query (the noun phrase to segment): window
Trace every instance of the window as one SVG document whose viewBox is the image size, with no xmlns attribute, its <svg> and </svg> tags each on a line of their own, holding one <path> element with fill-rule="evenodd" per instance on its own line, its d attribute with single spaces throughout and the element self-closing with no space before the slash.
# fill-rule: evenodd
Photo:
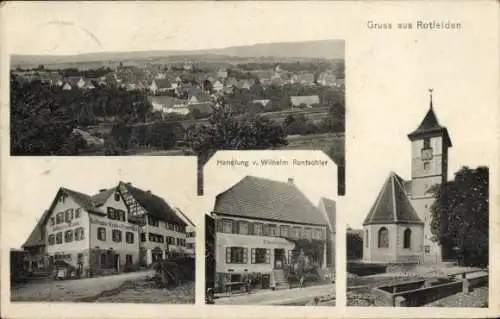
<svg viewBox="0 0 500 319">
<path fill-rule="evenodd" d="M 69 223 L 70 222 L 72 221 L 73 217 L 73 209 L 69 209 L 65 211 L 65 222 Z"/>
<path fill-rule="evenodd" d="M 64 214 L 63 212 L 59 212 L 58 214 L 57 212 L 56 219 L 56 224 L 60 224 L 64 222 Z"/>
<path fill-rule="evenodd" d="M 260 223 L 254 223 L 253 225 L 254 235 L 261 236 L 262 236 L 263 232 L 263 225 Z"/>
<path fill-rule="evenodd" d="M 378 235 L 378 247 L 381 248 L 388 248 L 389 246 L 388 232 L 387 228 L 383 227 L 379 230 Z"/>
<path fill-rule="evenodd" d="M 112 230 L 112 240 L 115 242 L 121 242 L 122 240 L 122 234 L 121 230 Z"/>
<path fill-rule="evenodd" d="M 80 218 L 81 216 L 81 214 L 82 208 L 78 208 L 75 210 L 75 214 L 74 218 L 77 219 L 75 218 Z"/>
<path fill-rule="evenodd" d="M 56 244 L 62 244 L 62 232 L 58 232 L 57 234 L 56 232 Z"/>
<path fill-rule="evenodd" d="M 223 222 L 223 232 L 226 233 L 232 233 L 232 221 L 227 219 L 224 219 Z"/>
<path fill-rule="evenodd" d="M 312 238 L 316 240 L 321 240 L 322 238 L 322 230 L 320 229 L 314 229 L 313 231 Z"/>
<path fill-rule="evenodd" d="M 426 149 L 430 148 L 430 138 L 425 138 L 423 141 L 423 148 Z"/>
<path fill-rule="evenodd" d="M 305 228 L 303 232 L 303 238 L 306 239 L 311 239 L 312 235 L 312 233 L 311 235 L 312 231 L 311 228 Z"/>
<path fill-rule="evenodd" d="M 120 195 L 117 191 L 114 195 L 114 197 L 115 201 L 119 202 L 120 200 Z"/>
<path fill-rule="evenodd" d="M 126 264 L 130 265 L 133 264 L 133 256 L 129 254 L 127 254 L 126 257 Z"/>
<path fill-rule="evenodd" d="M 106 229 L 103 227 L 98 227 L 97 232 L 97 239 L 101 241 L 106 241 Z"/>
<path fill-rule="evenodd" d="M 107 215 L 109 219 L 116 220 L 116 213 L 114 208 L 110 207 L 108 207 L 107 210 Z"/>
<path fill-rule="evenodd" d="M 50 224 L 52 227 L 55 223 L 55 221 L 54 217 L 51 217 L 50 220 Z"/>
<path fill-rule="evenodd" d="M 430 162 L 424 162 L 423 165 L 424 170 L 428 170 L 430 167 Z"/>
<path fill-rule="evenodd" d="M 430 246 L 429 245 L 425 245 L 424 248 L 424 252 L 428 254 L 429 252 L 430 254 Z"/>
<path fill-rule="evenodd" d="M 67 230 L 66 232 L 65 230 L 64 236 L 65 240 L 63 240 L 67 243 L 72 242 L 73 240 L 73 234 L 74 234 L 73 230 Z"/>
<path fill-rule="evenodd" d="M 64 203 L 67 196 L 66 194 L 61 194 L 61 196 L 59 198 L 59 202 Z"/>
<path fill-rule="evenodd" d="M 159 220 L 154 218 L 150 216 L 148 216 L 148 225 L 152 226 L 159 227 Z"/>
<path fill-rule="evenodd" d="M 74 235 L 75 241 L 79 241 L 84 239 L 85 235 L 84 234 L 84 229 L 83 227 L 79 227 L 74 230 Z"/>
<path fill-rule="evenodd" d="M 55 236 L 52 234 L 48 236 L 48 244 L 50 245 L 54 245 L 55 243 Z"/>
<path fill-rule="evenodd" d="M 239 234 L 242 234 L 247 235 L 248 233 L 248 223 L 243 221 L 240 221 L 239 224 Z"/>
<path fill-rule="evenodd" d="M 248 250 L 247 248 L 239 247 L 227 247 L 226 250 L 226 263 L 231 264 L 245 264 L 248 262 L 247 259 Z"/>
<path fill-rule="evenodd" d="M 274 236 L 274 237 L 278 236 L 278 233 L 277 226 L 272 224 L 268 224 L 270 225 L 266 225 L 268 230 L 267 231 L 267 236 Z M 265 234 L 263 235 L 266 235 L 266 231 Z"/>
<path fill-rule="evenodd" d="M 269 264 L 270 262 L 270 251 L 269 249 L 261 248 L 256 248 L 251 250 L 252 257 L 251 262 L 253 264 Z"/>
<path fill-rule="evenodd" d="M 146 240 L 146 234 L 145 233 L 141 233 L 140 236 L 140 238 L 141 242 L 145 242 Z"/>
<path fill-rule="evenodd" d="M 404 239 L 403 241 L 405 250 L 407 247 L 408 249 L 411 248 L 411 231 L 410 229 L 406 229 L 404 232 Z"/>
<path fill-rule="evenodd" d="M 130 232 L 126 232 L 126 242 L 132 244 L 134 243 L 134 233 Z"/>
<path fill-rule="evenodd" d="M 175 238 L 170 236 L 167 236 L 167 243 L 170 245 L 174 245 L 175 241 Z"/>
<path fill-rule="evenodd" d="M 292 238 L 299 239 L 300 237 L 301 231 L 300 227 L 294 227 L 293 230 L 292 234 L 293 234 Z"/>
<path fill-rule="evenodd" d="M 100 265 L 106 265 L 106 255 L 105 253 L 101 253 L 100 256 L 100 261 L 99 259 Z"/>
<path fill-rule="evenodd" d="M 365 230 L 365 247 L 368 248 L 369 246 L 369 235 L 368 230 Z"/>
<path fill-rule="evenodd" d="M 280 228 L 280 236 L 284 237 L 288 237 L 289 235 L 289 226 L 283 225 L 281 225 Z"/>
</svg>

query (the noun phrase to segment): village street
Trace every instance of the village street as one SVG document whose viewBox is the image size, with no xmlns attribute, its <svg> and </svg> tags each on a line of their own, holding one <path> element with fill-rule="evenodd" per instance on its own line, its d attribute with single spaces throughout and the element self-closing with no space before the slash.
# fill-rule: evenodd
<svg viewBox="0 0 500 319">
<path fill-rule="evenodd" d="M 316 297 L 335 296 L 335 285 L 333 284 L 316 286 L 273 291 L 271 290 L 259 291 L 249 294 L 242 294 L 216 299 L 215 304 L 220 305 L 242 305 L 246 304 L 261 305 L 304 305 L 311 301 Z"/>
<path fill-rule="evenodd" d="M 11 301 L 45 301 L 70 302 L 80 301 L 81 299 L 96 296 L 102 292 L 112 290 L 117 288 L 127 281 L 134 280 L 138 280 L 153 276 L 154 270 L 141 271 L 101 277 L 78 279 L 58 281 L 52 281 L 34 282 L 12 287 L 11 290 Z"/>
</svg>

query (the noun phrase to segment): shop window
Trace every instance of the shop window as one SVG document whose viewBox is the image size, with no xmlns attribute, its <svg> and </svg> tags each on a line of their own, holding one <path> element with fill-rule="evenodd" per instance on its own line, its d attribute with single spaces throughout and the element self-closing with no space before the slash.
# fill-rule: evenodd
<svg viewBox="0 0 500 319">
<path fill-rule="evenodd" d="M 78 208 L 76 209 L 75 210 L 75 214 L 74 218 L 76 219 L 81 217 L 82 208 Z"/>
<path fill-rule="evenodd" d="M 59 212 L 58 214 L 57 212 L 56 219 L 56 224 L 60 224 L 64 222 L 64 214 L 63 212 Z"/>
<path fill-rule="evenodd" d="M 252 264 L 269 264 L 270 262 L 270 251 L 269 249 L 261 248 L 256 248 L 251 250 L 252 257 Z"/>
<path fill-rule="evenodd" d="M 112 230 L 112 240 L 115 242 L 121 242 L 122 240 L 122 231 L 120 230 Z"/>
<path fill-rule="evenodd" d="M 263 234 L 263 225 L 260 223 L 254 223 L 253 225 L 254 235 L 258 236 L 262 236 Z"/>
<path fill-rule="evenodd" d="M 132 232 L 126 232 L 126 242 L 130 244 L 133 244 L 134 242 L 134 233 Z"/>
<path fill-rule="evenodd" d="M 106 241 L 106 229 L 103 227 L 98 227 L 97 230 L 97 239 L 101 241 Z"/>
<path fill-rule="evenodd" d="M 65 211 L 65 222 L 69 223 L 70 222 L 72 221 L 73 217 L 73 209 L 69 209 Z"/>
<path fill-rule="evenodd" d="M 283 237 L 288 237 L 289 235 L 289 226 L 283 225 L 281 225 L 280 228 L 280 235 Z"/>
<path fill-rule="evenodd" d="M 74 230 L 74 236 L 76 241 L 78 241 L 83 240 L 85 236 L 84 233 L 84 229 L 83 227 L 79 227 Z"/>
<path fill-rule="evenodd" d="M 223 222 L 223 232 L 226 233 L 232 233 L 232 221 L 227 219 L 224 219 Z"/>
<path fill-rule="evenodd" d="M 73 241 L 73 234 L 74 234 L 73 230 L 66 230 L 64 234 L 65 242 L 68 243 Z"/>
<path fill-rule="evenodd" d="M 389 246 L 389 236 L 387 228 L 383 227 L 379 230 L 378 235 L 378 247 L 381 248 L 388 248 Z"/>
<path fill-rule="evenodd" d="M 407 249 L 411 248 L 411 231 L 410 229 L 406 229 L 404 232 L 404 248 Z"/>
<path fill-rule="evenodd" d="M 249 261 L 247 261 L 248 250 L 247 248 L 239 247 L 227 247 L 226 250 L 226 263 L 231 264 L 245 264 Z"/>
<path fill-rule="evenodd" d="M 243 221 L 240 221 L 239 224 L 239 234 L 242 234 L 247 235 L 248 233 L 248 223 Z"/>
<path fill-rule="evenodd" d="M 50 245 L 54 245 L 55 243 L 55 236 L 52 234 L 48 236 L 48 244 Z"/>
<path fill-rule="evenodd" d="M 56 244 L 62 244 L 63 240 L 62 232 L 58 232 L 57 234 L 56 232 Z"/>
</svg>

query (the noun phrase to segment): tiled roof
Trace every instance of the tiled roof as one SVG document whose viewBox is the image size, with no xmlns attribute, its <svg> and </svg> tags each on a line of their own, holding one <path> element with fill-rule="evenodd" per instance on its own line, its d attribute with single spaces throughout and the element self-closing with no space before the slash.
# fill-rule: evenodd
<svg viewBox="0 0 500 319">
<path fill-rule="evenodd" d="M 251 218 L 284 221 L 295 223 L 321 225 L 328 225 L 322 214 L 293 183 L 282 182 L 251 176 L 247 176 L 224 192 L 217 195 L 214 207 L 214 212 L 217 213 Z"/>
<path fill-rule="evenodd" d="M 96 206 L 100 206 L 104 204 L 111 195 L 116 191 L 116 187 L 105 190 L 104 190 L 95 195 L 91 197 L 91 199 L 95 204 Z"/>
<path fill-rule="evenodd" d="M 397 223 L 414 224 L 423 224 L 422 220 L 419 217 L 406 194 L 404 187 L 404 180 L 395 173 L 391 172 L 385 182 L 372 207 L 363 224 L 363 225 L 378 224 L 393 224 Z"/>
<path fill-rule="evenodd" d="M 35 227 L 30 235 L 26 241 L 22 246 L 23 248 L 27 248 L 31 247 L 42 246 L 46 244 L 42 238 L 42 231 L 44 223 L 44 222 L 48 217 L 50 215 L 50 211 L 46 210 L 38 221 Z"/>
<path fill-rule="evenodd" d="M 451 147 L 451 140 L 447 131 L 446 127 L 440 125 L 436 115 L 433 108 L 432 101 L 431 101 L 429 109 L 424 118 L 416 130 L 407 135 L 410 140 L 412 140 L 424 136 L 428 134 L 434 134 L 436 133 L 443 134 L 446 143 Z"/>
<path fill-rule="evenodd" d="M 171 86 L 171 81 L 168 79 L 156 79 L 154 80 L 158 89 L 163 89 L 172 87 Z"/>
<path fill-rule="evenodd" d="M 141 205 L 149 214 L 164 221 L 178 224 L 186 226 L 187 225 L 182 218 L 179 217 L 174 209 L 165 202 L 165 200 L 153 194 L 149 191 L 144 191 L 129 184 L 124 183 L 125 186 L 130 193 Z"/>
</svg>

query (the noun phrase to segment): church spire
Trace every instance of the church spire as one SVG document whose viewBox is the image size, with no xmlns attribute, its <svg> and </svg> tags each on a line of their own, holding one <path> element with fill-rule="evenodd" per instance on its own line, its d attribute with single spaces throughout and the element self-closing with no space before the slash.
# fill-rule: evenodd
<svg viewBox="0 0 500 319">
<path fill-rule="evenodd" d="M 430 101 L 430 108 L 432 111 L 433 107 L 433 89 L 431 88 L 429 89 Z"/>
</svg>

